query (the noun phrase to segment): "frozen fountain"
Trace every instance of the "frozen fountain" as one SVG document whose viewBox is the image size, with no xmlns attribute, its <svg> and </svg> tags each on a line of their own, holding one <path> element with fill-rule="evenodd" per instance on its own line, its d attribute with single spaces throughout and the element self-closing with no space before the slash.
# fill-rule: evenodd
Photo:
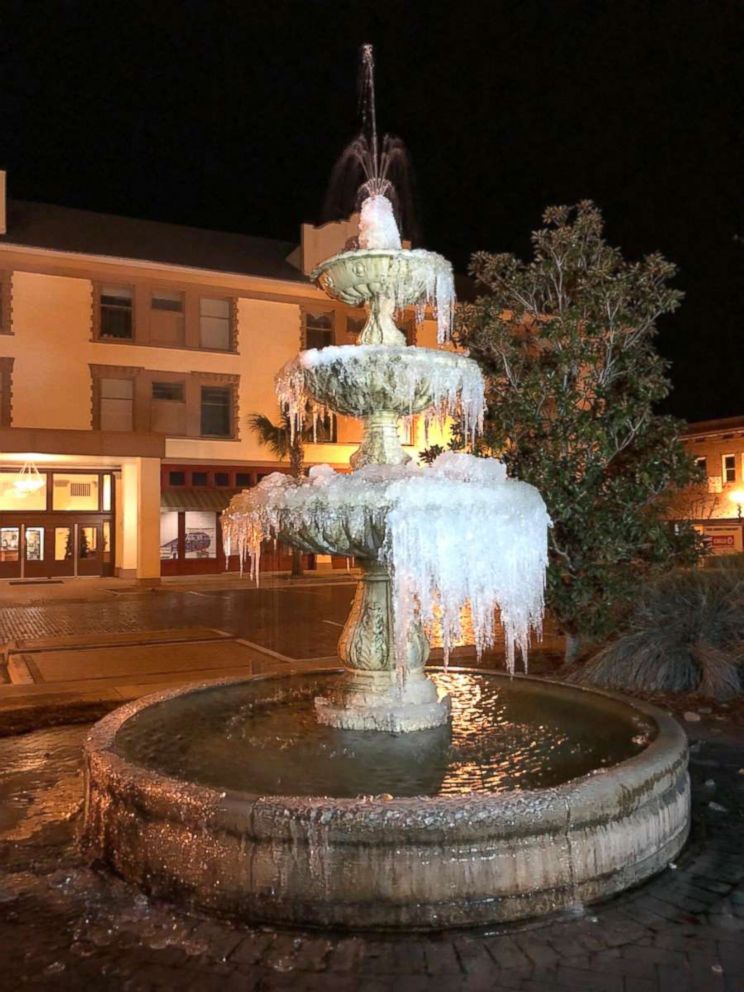
<svg viewBox="0 0 744 992">
<path fill-rule="evenodd" d="M 507 477 L 500 462 L 447 452 L 427 468 L 413 464 L 398 440 L 401 417 L 460 418 L 465 434 L 479 430 L 483 413 L 483 384 L 477 364 L 453 350 L 409 347 L 394 320 L 401 307 L 432 308 L 442 345 L 449 339 L 454 300 L 451 267 L 436 253 L 403 248 L 381 170 L 365 182 L 358 247 L 321 263 L 312 277 L 331 297 L 369 310 L 358 344 L 303 352 L 278 373 L 276 390 L 296 429 L 302 417 L 330 410 L 362 419 L 365 433 L 347 474 L 316 465 L 302 481 L 277 473 L 234 499 L 222 522 L 226 538 L 258 577 L 261 543 L 272 537 L 306 551 L 354 556 L 363 572 L 338 648 L 343 669 L 257 677 L 160 693 L 124 707 L 94 727 L 87 745 L 86 842 L 93 855 L 150 892 L 246 919 L 305 925 L 388 928 L 440 928 L 522 918 L 601 898 L 650 876 L 676 855 L 688 835 L 689 793 L 685 736 L 671 718 L 652 707 L 606 694 L 513 675 L 516 655 L 526 660 L 529 634 L 541 626 L 549 518 L 535 488 Z M 445 657 L 461 635 L 460 616 L 469 606 L 478 656 L 504 630 L 508 675 L 469 669 L 425 670 L 431 624 L 440 625 Z"/>
</svg>

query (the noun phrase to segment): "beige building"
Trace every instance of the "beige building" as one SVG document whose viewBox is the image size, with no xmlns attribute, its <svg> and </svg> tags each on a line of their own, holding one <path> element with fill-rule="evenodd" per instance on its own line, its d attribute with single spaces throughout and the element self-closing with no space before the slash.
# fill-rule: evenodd
<svg viewBox="0 0 744 992">
<path fill-rule="evenodd" d="M 0 198 L 0 578 L 118 574 L 149 582 L 161 575 L 220 570 L 225 567 L 218 516 L 234 493 L 280 467 L 247 426 L 247 416 L 255 411 L 279 418 L 273 386 L 274 373 L 301 348 L 352 343 L 365 315 L 329 301 L 307 278 L 316 263 L 342 249 L 356 232 L 354 220 L 322 227 L 303 226 L 298 244 L 110 216 L 42 204 L 6 200 Z M 361 436 L 360 424 L 340 418 L 322 425 L 318 443 L 307 446 L 307 461 L 345 467 Z M 417 329 L 409 325 L 419 344 L 435 344 L 435 328 L 427 321 Z M 414 424 L 412 454 L 425 445 Z M 268 568 L 283 564 L 269 556 Z"/>
<path fill-rule="evenodd" d="M 689 493 L 685 513 L 702 532 L 713 554 L 727 554 L 742 552 L 742 515 L 744 511 L 744 417 L 735 417 L 687 424 L 681 440 L 705 472 L 706 480 L 704 485 Z"/>
</svg>

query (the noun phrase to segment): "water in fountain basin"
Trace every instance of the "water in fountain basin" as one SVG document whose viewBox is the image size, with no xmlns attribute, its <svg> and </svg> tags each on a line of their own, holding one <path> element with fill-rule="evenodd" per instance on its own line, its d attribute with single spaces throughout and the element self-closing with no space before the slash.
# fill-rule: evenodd
<svg viewBox="0 0 744 992">
<path fill-rule="evenodd" d="M 653 725 L 642 727 L 611 709 L 598 710 L 596 698 L 584 707 L 538 683 L 463 672 L 434 673 L 437 685 L 451 695 L 453 706 L 452 725 L 401 735 L 343 731 L 318 724 L 312 699 L 338 675 L 307 675 L 288 680 L 242 683 L 183 697 L 138 713 L 117 735 L 116 750 L 129 760 L 180 779 L 187 779 L 220 790 L 238 790 L 257 794 L 348 797 L 387 794 L 394 797 L 499 792 L 555 786 L 636 755 L 648 741 Z"/>
</svg>

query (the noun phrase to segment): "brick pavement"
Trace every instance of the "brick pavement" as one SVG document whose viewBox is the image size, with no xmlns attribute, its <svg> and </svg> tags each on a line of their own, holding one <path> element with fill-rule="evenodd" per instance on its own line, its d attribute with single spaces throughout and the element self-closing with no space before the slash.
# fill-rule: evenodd
<svg viewBox="0 0 744 992">
<path fill-rule="evenodd" d="M 59 728 L 0 742 L 0 767 L 15 771 L 0 777 L 3 818 L 0 822 L 0 910 L 0 989 L 37 988 L 53 990 L 197 990 L 201 992 L 316 990 L 327 992 L 489 992 L 508 989 L 520 992 L 698 992 L 741 992 L 744 988 L 744 740 L 731 734 L 692 745 L 694 827 L 691 841 L 676 865 L 645 885 L 604 904 L 534 925 L 479 931 L 400 936 L 292 931 L 234 925 L 186 913 L 161 902 L 151 902 L 116 878 L 95 872 L 79 858 L 74 842 L 82 795 L 78 760 L 83 728 Z"/>
</svg>

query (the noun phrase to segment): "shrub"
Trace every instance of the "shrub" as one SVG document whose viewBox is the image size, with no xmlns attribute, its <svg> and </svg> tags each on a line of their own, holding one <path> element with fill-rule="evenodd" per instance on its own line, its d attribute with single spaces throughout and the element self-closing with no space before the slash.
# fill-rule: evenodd
<svg viewBox="0 0 744 992">
<path fill-rule="evenodd" d="M 574 677 L 574 681 L 622 690 L 669 693 L 697 692 L 714 699 L 723 700 L 740 693 L 744 687 L 742 663 L 744 659 L 744 570 L 730 567 L 674 573 L 647 586 L 630 616 L 627 633 L 595 655 Z"/>
</svg>

